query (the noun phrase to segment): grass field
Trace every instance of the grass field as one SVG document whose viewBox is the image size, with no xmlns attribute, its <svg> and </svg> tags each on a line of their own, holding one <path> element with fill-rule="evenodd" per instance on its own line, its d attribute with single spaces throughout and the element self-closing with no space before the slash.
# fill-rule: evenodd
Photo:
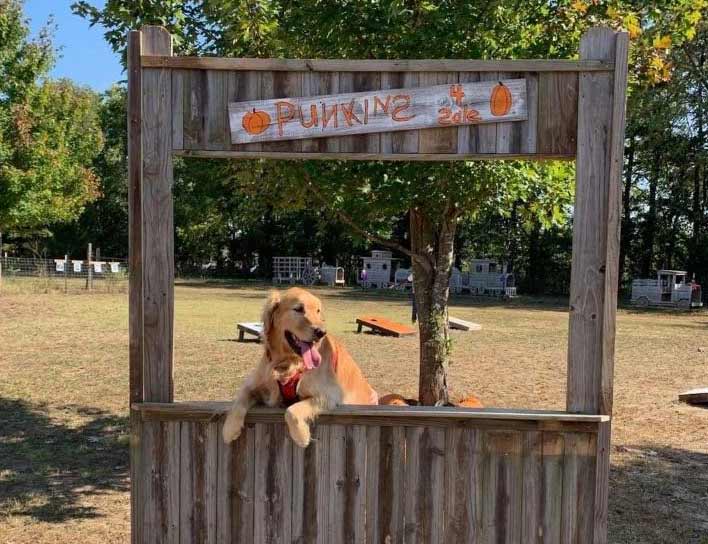
<svg viewBox="0 0 708 544">
<path fill-rule="evenodd" d="M 129 542 L 129 521 L 127 411 L 128 374 L 127 353 L 127 299 L 125 294 L 23 294 L 17 290 L 0 296 L 0 543 L 93 543 Z M 677 392 L 708 383 L 708 314 L 620 310 L 618 318 L 610 507 L 610 543 L 708 543 L 708 411 L 677 403 Z M 453 332 L 453 360 L 449 380 L 454 396 L 474 392 L 487 406 L 564 409 L 567 314 L 564 301 L 522 299 L 506 305 L 463 297 L 455 299 L 450 314 L 482 324 L 483 331 L 472 333 Z M 176 289 L 175 388 L 176 399 L 227 399 L 258 357 L 258 344 L 234 342 L 236 320 L 257 320 L 267 288 L 181 284 Z M 405 322 L 411 314 L 408 299 L 400 294 L 317 289 L 325 304 L 328 329 L 344 342 L 380 394 L 392 391 L 415 397 L 417 388 L 417 337 L 394 339 L 355 333 L 354 317 L 370 312 Z"/>
</svg>

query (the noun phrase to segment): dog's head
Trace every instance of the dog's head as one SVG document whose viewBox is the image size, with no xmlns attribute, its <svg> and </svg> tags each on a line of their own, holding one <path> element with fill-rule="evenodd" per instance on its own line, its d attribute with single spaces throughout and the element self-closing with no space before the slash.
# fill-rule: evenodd
<svg viewBox="0 0 708 544">
<path fill-rule="evenodd" d="M 273 291 L 267 301 L 263 313 L 265 347 L 267 355 L 270 360 L 282 360 L 293 356 L 301 357 L 306 369 L 316 368 L 322 362 L 318 349 L 320 342 L 326 333 L 322 312 L 322 305 L 319 299 L 304 289 L 292 288 L 282 293 Z"/>
</svg>

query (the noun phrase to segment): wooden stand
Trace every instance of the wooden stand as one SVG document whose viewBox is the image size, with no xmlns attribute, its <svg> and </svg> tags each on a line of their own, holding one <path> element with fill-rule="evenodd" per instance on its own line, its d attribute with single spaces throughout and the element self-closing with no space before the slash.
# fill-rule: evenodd
<svg viewBox="0 0 708 544">
<path fill-rule="evenodd" d="M 147 27 L 130 33 L 128 43 L 130 291 L 131 514 L 133 543 L 178 542 L 393 542 L 530 542 L 545 541 L 602 544 L 607 542 L 607 507 L 621 192 L 628 35 L 594 27 L 582 37 L 579 60 L 478 61 L 474 60 L 407 60 L 377 61 L 189 58 L 172 56 L 171 36 L 161 27 Z M 173 402 L 174 243 L 173 238 L 172 161 L 173 155 L 234 158 L 402 160 L 577 159 L 570 308 L 566 412 L 422 408 L 346 407 L 318 418 L 313 446 L 301 451 L 289 439 L 281 411 L 258 409 L 249 414 L 245 431 L 235 443 L 226 447 L 219 438 L 226 404 Z M 525 78 L 528 116 L 524 121 L 293 141 L 232 145 L 228 116 L 229 102 L 447 84 Z"/>
</svg>

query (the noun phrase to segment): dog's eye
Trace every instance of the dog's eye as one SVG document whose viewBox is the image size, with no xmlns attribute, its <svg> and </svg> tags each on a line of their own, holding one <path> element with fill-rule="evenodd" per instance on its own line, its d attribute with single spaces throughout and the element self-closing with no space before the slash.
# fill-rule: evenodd
<svg viewBox="0 0 708 544">
<path fill-rule="evenodd" d="M 294 311 L 300 313 L 304 313 L 305 309 L 304 310 L 304 306 L 300 305 L 293 308 Z"/>
</svg>

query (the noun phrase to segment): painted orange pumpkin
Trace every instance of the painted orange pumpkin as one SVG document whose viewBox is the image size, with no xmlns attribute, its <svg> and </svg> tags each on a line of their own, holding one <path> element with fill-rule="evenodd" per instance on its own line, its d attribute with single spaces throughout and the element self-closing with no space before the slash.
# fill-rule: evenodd
<svg viewBox="0 0 708 544">
<path fill-rule="evenodd" d="M 499 84 L 493 89 L 490 100 L 490 107 L 492 115 L 497 116 L 503 116 L 509 113 L 512 103 L 512 96 L 510 90 L 503 83 L 499 82 Z"/>
<path fill-rule="evenodd" d="M 271 122 L 271 119 L 268 113 L 264 111 L 255 109 L 251 112 L 247 112 L 242 119 L 242 125 L 244 129 L 248 134 L 255 135 L 262 133 L 268 128 Z"/>
</svg>

